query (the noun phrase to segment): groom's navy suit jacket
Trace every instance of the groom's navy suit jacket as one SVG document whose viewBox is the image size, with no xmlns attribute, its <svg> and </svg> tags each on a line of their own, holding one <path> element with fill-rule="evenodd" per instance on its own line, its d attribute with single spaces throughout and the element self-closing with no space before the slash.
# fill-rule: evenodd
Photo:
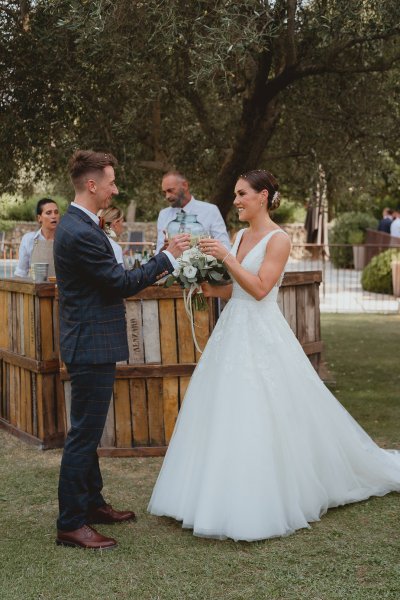
<svg viewBox="0 0 400 600">
<path fill-rule="evenodd" d="M 97 364 L 114 363 L 128 358 L 128 352 L 125 311 L 123 298 L 133 295 L 156 281 L 156 276 L 164 271 L 172 272 L 173 268 L 165 253 L 158 254 L 142 267 L 129 271 L 124 270 L 116 261 L 112 248 L 106 235 L 85 212 L 71 205 L 57 227 L 54 243 L 54 257 L 59 295 L 60 330 L 60 344 L 61 358 L 68 364 Z"/>
</svg>

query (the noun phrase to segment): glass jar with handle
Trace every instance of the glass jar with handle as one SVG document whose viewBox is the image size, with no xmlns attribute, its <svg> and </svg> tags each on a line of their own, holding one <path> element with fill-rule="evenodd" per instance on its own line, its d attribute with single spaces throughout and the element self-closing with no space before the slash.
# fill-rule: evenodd
<svg viewBox="0 0 400 600">
<path fill-rule="evenodd" d="M 174 220 L 169 223 L 167 229 L 169 239 L 180 233 L 190 233 L 190 245 L 195 246 L 202 237 L 206 237 L 208 234 L 204 229 L 201 223 L 197 219 L 197 215 L 193 214 L 188 214 L 182 211 L 183 212 L 178 212 Z"/>
</svg>

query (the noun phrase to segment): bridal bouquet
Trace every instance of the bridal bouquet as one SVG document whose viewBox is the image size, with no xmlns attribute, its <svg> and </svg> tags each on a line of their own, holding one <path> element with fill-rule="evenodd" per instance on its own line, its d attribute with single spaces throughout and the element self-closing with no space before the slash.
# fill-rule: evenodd
<svg viewBox="0 0 400 600">
<path fill-rule="evenodd" d="M 187 312 L 192 313 L 192 308 L 196 310 L 207 310 L 208 307 L 206 299 L 201 290 L 201 283 L 206 282 L 215 285 L 230 281 L 229 273 L 221 262 L 214 257 L 203 253 L 195 246 L 183 252 L 182 256 L 177 259 L 178 265 L 171 275 L 166 279 L 165 286 L 168 287 L 177 282 L 184 288 L 185 305 Z"/>
</svg>

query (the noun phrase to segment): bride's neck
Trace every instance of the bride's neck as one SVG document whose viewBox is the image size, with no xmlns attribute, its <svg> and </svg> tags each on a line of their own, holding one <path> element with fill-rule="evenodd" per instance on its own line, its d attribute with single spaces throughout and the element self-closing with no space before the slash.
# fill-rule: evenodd
<svg viewBox="0 0 400 600">
<path fill-rule="evenodd" d="M 249 221 L 249 229 L 252 233 L 257 234 L 262 233 L 271 229 L 274 223 L 268 214 L 256 219 Z"/>
</svg>

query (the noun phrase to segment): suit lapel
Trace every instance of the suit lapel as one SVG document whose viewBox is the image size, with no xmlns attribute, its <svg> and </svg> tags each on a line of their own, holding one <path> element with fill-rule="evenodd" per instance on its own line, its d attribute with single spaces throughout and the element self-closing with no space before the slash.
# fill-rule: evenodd
<svg viewBox="0 0 400 600">
<path fill-rule="evenodd" d="M 104 241 L 104 238 L 111 254 L 115 259 L 115 255 L 109 239 L 105 232 L 97 225 L 89 215 L 82 210 L 74 206 L 70 205 L 67 210 L 67 213 L 72 214 L 77 216 L 101 236 Z"/>
</svg>

